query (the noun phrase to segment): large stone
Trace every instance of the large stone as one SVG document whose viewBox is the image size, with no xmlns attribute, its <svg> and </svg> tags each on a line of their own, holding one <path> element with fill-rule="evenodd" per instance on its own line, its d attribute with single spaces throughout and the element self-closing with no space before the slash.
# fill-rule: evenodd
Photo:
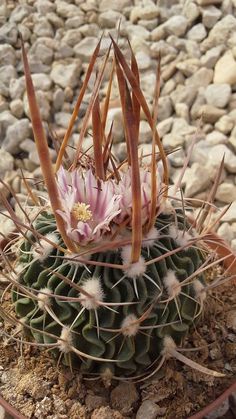
<svg viewBox="0 0 236 419">
<path fill-rule="evenodd" d="M 7 110 L 6 110 L 0 113 L 0 144 L 1 146 L 1 142 L 4 138 L 7 130 L 9 126 L 13 125 L 18 120 Z"/>
<path fill-rule="evenodd" d="M 227 211 L 223 216 L 221 219 L 221 222 L 230 222 L 228 223 L 236 222 L 236 202 L 235 200 Z"/>
<path fill-rule="evenodd" d="M 199 23 L 195 25 L 188 31 L 187 36 L 188 39 L 198 42 L 201 42 L 207 35 L 206 29 L 202 23 Z"/>
<path fill-rule="evenodd" d="M 131 10 L 130 17 L 130 21 L 133 23 L 137 23 L 140 19 L 147 20 L 151 20 L 156 18 L 159 14 L 159 8 L 153 3 L 148 4 L 150 5 L 139 6 L 133 7 Z"/>
<path fill-rule="evenodd" d="M 10 16 L 9 21 L 12 22 L 19 24 L 22 20 L 31 14 L 32 14 L 34 9 L 28 5 L 24 4 L 20 4 L 13 9 Z"/>
<path fill-rule="evenodd" d="M 9 44 L 13 45 L 14 46 L 17 42 L 18 35 L 18 31 L 17 27 L 15 23 L 8 22 L 1 26 L 0 24 L 0 43 Z"/>
<path fill-rule="evenodd" d="M 170 97 L 166 96 L 163 96 L 159 98 L 158 107 L 158 121 L 161 121 L 171 116 L 173 112 L 173 108 L 172 103 Z"/>
<path fill-rule="evenodd" d="M 236 62 L 231 51 L 227 51 L 217 62 L 215 66 L 214 79 L 214 83 L 227 83 L 231 85 L 235 84 L 236 82 Z"/>
<path fill-rule="evenodd" d="M 70 18 L 78 14 L 79 14 L 79 8 L 75 5 L 67 3 L 69 2 L 63 1 L 56 1 L 56 8 L 57 14 L 63 18 Z"/>
<path fill-rule="evenodd" d="M 2 148 L 10 153 L 14 155 L 18 153 L 20 149 L 20 143 L 24 140 L 29 137 L 30 133 L 29 119 L 25 118 L 20 120 L 16 122 L 12 125 L 8 127 L 6 132 L 6 136 L 2 144 Z"/>
<path fill-rule="evenodd" d="M 236 173 L 236 157 L 232 151 L 225 145 L 224 144 L 220 144 L 213 147 L 209 147 L 208 151 L 208 155 L 209 163 L 211 166 L 215 167 L 219 166 L 222 160 L 222 159 L 224 155 L 224 165 L 227 170 L 231 173 Z"/>
<path fill-rule="evenodd" d="M 206 138 L 206 142 L 210 145 L 225 144 L 229 141 L 228 140 L 227 136 L 223 134 L 223 133 L 216 130 L 208 134 L 207 134 Z"/>
<path fill-rule="evenodd" d="M 41 17 L 37 19 L 37 20 L 34 27 L 34 34 L 38 36 L 39 37 L 54 37 L 54 31 L 52 26 L 46 17 Z"/>
<path fill-rule="evenodd" d="M 187 29 L 188 24 L 188 20 L 184 16 L 180 15 L 175 15 L 177 16 L 173 16 L 166 21 L 165 24 L 165 28 L 166 30 L 169 34 L 173 34 L 177 36 L 183 36 L 185 33 Z"/>
<path fill-rule="evenodd" d="M 85 38 L 81 41 L 74 47 L 75 56 L 82 60 L 82 62 L 89 62 L 91 57 L 98 42 L 98 39 L 95 37 L 90 36 Z"/>
<path fill-rule="evenodd" d="M 50 89 L 52 85 L 52 81 L 50 77 L 46 74 L 40 73 L 35 73 L 37 74 L 33 74 L 32 77 L 33 83 L 36 90 L 41 90 L 46 91 L 50 90 Z"/>
<path fill-rule="evenodd" d="M 231 88 L 229 84 L 211 84 L 209 85 L 208 85 L 205 91 L 205 97 L 208 104 L 211 105 L 221 108 L 224 108 L 228 103 L 230 99 L 231 93 Z"/>
<path fill-rule="evenodd" d="M 202 42 L 202 46 L 201 46 L 203 51 L 207 51 L 210 48 L 217 46 L 221 44 L 225 44 L 230 36 L 236 29 L 236 18 L 232 15 L 227 15 L 217 22 L 211 30 L 207 38 Z"/>
<path fill-rule="evenodd" d="M 190 77 L 186 80 L 186 85 L 193 85 L 193 86 L 198 88 L 201 87 L 205 87 L 209 85 L 212 82 L 213 78 L 213 70 L 202 67 L 198 70 Z"/>
<path fill-rule="evenodd" d="M 3 66 L 10 65 L 14 66 L 16 61 L 16 56 L 14 48 L 10 45 L 4 44 L 0 45 L 0 66 Z"/>
<path fill-rule="evenodd" d="M 214 47 L 212 48 L 207 51 L 205 55 L 202 55 L 200 60 L 203 67 L 213 69 L 221 54 L 224 49 L 224 46 L 222 45 L 218 45 L 220 46 Z"/>
<path fill-rule="evenodd" d="M 13 170 L 14 166 L 14 159 L 11 154 L 2 148 L 0 148 L 0 177 L 1 181 L 3 179 L 6 172 L 9 171 Z"/>
<path fill-rule="evenodd" d="M 122 22 L 124 19 L 122 14 L 117 11 L 111 10 L 109 10 L 104 12 L 99 15 L 98 22 L 101 28 L 115 28 L 117 24 L 118 21 Z"/>
<path fill-rule="evenodd" d="M 74 87 L 78 85 L 79 78 L 81 71 L 81 64 L 80 60 L 77 59 L 76 61 L 70 64 L 64 64 L 57 62 L 54 63 L 53 68 L 50 74 L 50 76 L 54 83 L 62 87 L 62 88 L 66 88 L 68 86 L 73 88 Z"/>
<path fill-rule="evenodd" d="M 214 27 L 214 26 L 222 15 L 222 13 L 220 9 L 212 5 L 211 6 L 203 8 L 202 11 L 202 21 L 204 26 L 209 29 Z"/>
<path fill-rule="evenodd" d="M 222 109 L 220 109 L 214 106 L 210 105 L 202 105 L 199 110 L 198 117 L 202 116 L 204 122 L 213 123 L 214 123 L 219 120 L 219 118 L 225 115 L 226 111 Z"/>
<path fill-rule="evenodd" d="M 232 201 L 236 201 L 236 186 L 230 183 L 228 183 L 224 182 L 218 186 L 216 194 L 216 199 L 221 202 L 226 203 L 224 204 L 231 203 Z"/>
<path fill-rule="evenodd" d="M 191 23 L 197 19 L 199 17 L 200 13 L 200 9 L 194 2 L 188 1 L 190 2 L 185 2 L 184 6 L 183 7 L 183 13 L 184 15 L 188 20 Z"/>
<path fill-rule="evenodd" d="M 211 183 L 208 171 L 204 166 L 198 163 L 194 163 L 191 167 L 188 172 L 188 177 L 187 175 L 185 190 L 185 196 L 189 198 L 192 197 L 198 193 L 204 191 L 210 184 Z"/>
<path fill-rule="evenodd" d="M 56 7 L 57 6 L 48 0 L 37 0 L 36 7 L 37 7 L 37 11 L 42 15 L 46 15 L 46 14 L 54 11 Z"/>
<path fill-rule="evenodd" d="M 216 122 L 215 127 L 217 129 L 224 134 L 229 134 L 232 130 L 234 126 L 235 122 L 234 121 L 231 117 L 227 115 L 224 115 Z"/>
<path fill-rule="evenodd" d="M 172 92 L 170 96 L 173 103 L 173 104 L 178 103 L 185 103 L 189 106 L 191 106 L 197 94 L 197 88 L 194 86 L 184 86 L 178 85 L 176 89 Z"/>
</svg>

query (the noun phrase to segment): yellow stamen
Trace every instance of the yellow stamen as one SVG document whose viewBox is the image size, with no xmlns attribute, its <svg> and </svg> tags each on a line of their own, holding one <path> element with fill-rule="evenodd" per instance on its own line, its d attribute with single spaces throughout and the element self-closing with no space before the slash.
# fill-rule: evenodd
<svg viewBox="0 0 236 419">
<path fill-rule="evenodd" d="M 88 203 L 88 205 L 82 202 L 83 203 L 79 203 L 79 202 L 74 204 L 72 209 L 72 213 L 76 219 L 76 220 L 80 221 L 85 222 L 91 219 L 92 217 L 92 213 L 89 209 L 90 205 Z"/>
</svg>

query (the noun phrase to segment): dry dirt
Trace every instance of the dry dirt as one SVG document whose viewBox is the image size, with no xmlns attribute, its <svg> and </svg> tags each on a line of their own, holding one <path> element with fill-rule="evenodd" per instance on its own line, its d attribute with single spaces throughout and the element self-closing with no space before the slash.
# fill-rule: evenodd
<svg viewBox="0 0 236 419">
<path fill-rule="evenodd" d="M 184 351 L 185 355 L 201 364 L 217 371 L 225 373 L 225 378 L 214 378 L 198 372 L 172 359 L 167 361 L 163 369 L 155 376 L 147 382 L 137 385 L 121 382 L 115 382 L 107 389 L 100 380 L 92 381 L 86 381 L 75 371 L 71 371 L 56 363 L 50 356 L 47 351 L 42 352 L 32 346 L 22 345 L 12 339 L 7 339 L 2 333 L 0 348 L 0 392 L 4 399 L 8 401 L 27 418 L 68 419 L 107 419 L 142 418 L 142 409 L 138 410 L 145 400 L 152 401 L 155 411 L 155 415 L 148 418 L 184 419 L 208 404 L 224 391 L 236 378 L 236 311 L 235 286 L 229 284 L 215 290 L 209 297 L 202 319 L 186 340 L 184 344 L 184 349 L 195 348 L 195 351 Z M 231 419 L 235 417 L 231 409 L 215 417 Z M 12 326 L 2 320 L 1 329 L 11 333 Z"/>
</svg>

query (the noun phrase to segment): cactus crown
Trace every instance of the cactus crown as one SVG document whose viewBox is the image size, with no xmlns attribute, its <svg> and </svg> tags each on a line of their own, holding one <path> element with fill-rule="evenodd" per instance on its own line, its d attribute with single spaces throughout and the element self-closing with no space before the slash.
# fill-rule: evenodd
<svg viewBox="0 0 236 419">
<path fill-rule="evenodd" d="M 100 41 L 93 54 L 67 131 L 59 149 L 55 167 L 51 164 L 46 140 L 31 78 L 25 49 L 22 45 L 27 90 L 33 128 L 48 199 L 45 203 L 29 189 L 29 194 L 34 206 L 24 222 L 20 221 L 5 201 L 19 234 L 16 265 L 12 266 L 7 275 L 12 284 L 12 294 L 16 315 L 15 321 L 21 324 L 28 337 L 40 346 L 46 346 L 65 363 L 86 372 L 105 377 L 134 377 L 138 380 L 152 375 L 168 356 L 175 356 L 182 361 L 186 358 L 178 353 L 177 348 L 190 327 L 201 314 L 208 287 L 206 283 L 206 271 L 217 263 L 209 257 L 209 250 L 202 241 L 209 231 L 201 229 L 205 212 L 197 223 L 188 223 L 183 199 L 169 192 L 167 158 L 156 129 L 160 83 L 160 64 L 158 68 L 152 112 L 150 111 L 141 89 L 137 63 L 130 47 L 130 66 L 115 41 L 111 38 L 111 45 L 96 72 L 96 81 L 81 128 L 78 144 L 72 160 L 68 158 L 67 149 L 74 122 L 77 116 L 89 80 L 99 59 Z M 106 124 L 112 85 L 115 76 L 118 83 L 128 157 L 119 164 L 112 153 L 112 125 L 107 135 Z M 138 151 L 140 112 L 144 112 L 153 134 L 152 151 L 148 165 Z M 109 68 L 110 73 L 107 91 L 101 108 L 99 100 L 99 91 L 105 72 Z M 83 150 L 83 141 L 91 120 L 92 128 L 93 154 Z M 205 369 L 207 373 L 218 374 Z"/>
</svg>

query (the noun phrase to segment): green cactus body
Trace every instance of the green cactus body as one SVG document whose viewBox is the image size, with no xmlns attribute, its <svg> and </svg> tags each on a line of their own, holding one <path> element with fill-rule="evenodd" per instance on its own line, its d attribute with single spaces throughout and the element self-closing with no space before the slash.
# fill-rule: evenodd
<svg viewBox="0 0 236 419">
<path fill-rule="evenodd" d="M 203 263 L 205 258 L 203 250 L 192 244 L 155 263 L 148 264 L 145 274 L 133 278 L 124 277 L 124 271 L 105 266 L 84 265 L 71 261 L 65 260 L 63 251 L 53 246 L 47 257 L 41 259 L 36 257 L 31 243 L 35 241 L 35 237 L 30 233 L 31 242 L 25 240 L 21 246 L 18 263 L 22 268 L 18 279 L 19 287 L 15 286 L 13 292 L 13 299 L 17 316 L 24 321 L 33 341 L 48 344 L 57 343 L 62 334 L 63 326 L 70 329 L 70 344 L 79 351 L 102 360 L 82 359 L 72 350 L 62 349 L 64 363 L 71 363 L 84 372 L 100 373 L 108 367 L 115 376 L 136 376 L 145 371 L 160 358 L 163 348 L 163 339 L 167 336 L 171 337 L 178 346 L 201 311 L 201 299 L 196 291 L 195 283 L 204 284 L 204 274 L 196 275 L 190 282 L 182 283 L 197 271 Z M 182 211 L 177 209 L 174 213 L 160 214 L 156 220 L 155 229 L 160 232 L 155 242 L 148 248 L 142 247 L 142 256 L 145 261 L 151 260 L 179 247 L 176 239 L 170 233 L 170 226 L 177 226 L 183 232 L 187 228 Z M 103 306 L 91 307 L 72 300 L 78 298 L 79 292 L 75 285 L 82 286 L 92 279 L 99 280 L 103 295 Z M 57 230 L 54 216 L 44 212 L 38 218 L 34 228 L 43 236 L 53 233 L 57 235 L 57 244 L 64 248 L 63 242 Z M 122 264 L 121 249 L 93 254 L 91 260 L 116 264 Z M 166 280 L 167 275 L 175 275 L 180 284 L 172 296 Z M 55 295 L 46 297 L 43 303 L 39 303 L 39 293 L 46 290 Z M 57 357 L 60 353 L 59 346 L 51 350 Z M 21 291 L 20 285 L 31 293 L 31 296 Z M 63 276 L 71 281 L 71 285 L 63 280 Z M 70 297 L 64 301 L 56 296 Z M 46 300 L 49 310 L 43 306 Z M 143 320 L 134 323 L 145 314 Z M 116 304 L 109 307 L 109 301 Z M 114 360 L 111 364 L 104 360 Z M 127 302 L 133 305 L 120 305 Z M 50 313 L 54 313 L 54 319 Z"/>
</svg>

